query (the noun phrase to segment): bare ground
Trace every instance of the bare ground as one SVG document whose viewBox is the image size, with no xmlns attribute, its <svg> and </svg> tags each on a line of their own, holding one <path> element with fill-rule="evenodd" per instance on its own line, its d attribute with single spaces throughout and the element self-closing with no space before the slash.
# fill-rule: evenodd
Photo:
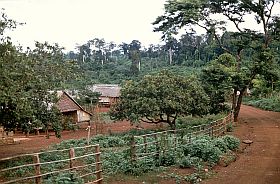
<svg viewBox="0 0 280 184">
<path fill-rule="evenodd" d="M 254 142 L 249 146 L 241 145 L 242 147 L 243 153 L 239 154 L 238 160 L 227 167 L 219 167 L 215 170 L 218 172 L 216 176 L 202 183 L 207 184 L 215 184 L 219 183 L 224 184 L 276 184 L 280 183 L 280 113 L 265 111 L 247 106 L 242 106 L 239 122 L 235 130 L 234 134 L 242 140 L 249 139 Z"/>
</svg>

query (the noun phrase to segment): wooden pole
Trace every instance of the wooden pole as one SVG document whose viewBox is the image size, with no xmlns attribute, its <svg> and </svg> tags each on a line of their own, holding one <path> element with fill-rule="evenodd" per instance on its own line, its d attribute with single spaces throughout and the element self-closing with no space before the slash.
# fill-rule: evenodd
<svg viewBox="0 0 280 184">
<path fill-rule="evenodd" d="M 73 168 L 74 167 L 75 153 L 74 148 L 70 148 L 69 152 L 70 162 L 70 168 Z"/>
<path fill-rule="evenodd" d="M 132 136 L 131 141 L 131 159 L 132 161 L 136 161 L 136 151 L 135 140 L 134 136 Z"/>
<path fill-rule="evenodd" d="M 100 151 L 100 146 L 98 145 L 95 146 L 95 150 L 96 156 L 95 154 L 96 159 L 95 157 L 96 165 L 96 180 L 97 182 L 95 183 L 99 184 L 102 184 L 102 180 L 101 171 L 102 173 L 101 166 Z"/>
<path fill-rule="evenodd" d="M 87 128 L 88 132 L 87 133 L 87 145 L 89 145 L 90 141 L 90 136 L 91 126 L 89 121 L 89 124 Z"/>
<path fill-rule="evenodd" d="M 144 143 L 145 153 L 149 152 L 148 151 L 147 146 L 147 139 L 145 134 L 143 138 L 144 138 Z"/>
<path fill-rule="evenodd" d="M 158 133 L 154 134 L 154 138 L 156 143 L 156 158 L 159 162 L 159 158 L 160 152 L 159 143 L 157 135 L 157 134 Z"/>
<path fill-rule="evenodd" d="M 40 176 L 41 174 L 40 167 L 40 163 L 39 154 L 34 154 L 33 159 L 33 163 L 37 165 L 34 166 L 35 172 L 35 176 L 39 176 L 35 178 L 35 183 L 38 184 L 42 184 L 42 177 Z"/>
<path fill-rule="evenodd" d="M 175 128 L 174 133 L 174 140 L 173 138 L 174 142 L 174 147 L 176 151 L 177 143 L 177 130 Z"/>
<path fill-rule="evenodd" d="M 213 124 L 212 122 L 210 123 L 211 129 L 211 136 L 213 139 L 214 134 L 213 136 L 214 131 L 213 127 L 214 129 Z"/>
</svg>

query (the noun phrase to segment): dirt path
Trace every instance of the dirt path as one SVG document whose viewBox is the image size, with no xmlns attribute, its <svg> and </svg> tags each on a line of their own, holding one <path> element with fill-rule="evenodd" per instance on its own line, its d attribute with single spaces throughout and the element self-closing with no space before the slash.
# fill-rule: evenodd
<svg viewBox="0 0 280 184">
<path fill-rule="evenodd" d="M 233 163 L 227 167 L 223 167 L 217 168 L 218 174 L 214 177 L 210 179 L 203 182 L 205 184 L 279 184 L 280 182 L 280 113 L 264 111 L 252 107 L 246 106 L 242 106 L 238 125 L 234 133 L 237 136 L 242 140 L 247 139 L 254 141 L 252 145 L 246 147 L 240 155 L 236 162 Z M 244 145 L 241 146 L 244 148 Z"/>
</svg>

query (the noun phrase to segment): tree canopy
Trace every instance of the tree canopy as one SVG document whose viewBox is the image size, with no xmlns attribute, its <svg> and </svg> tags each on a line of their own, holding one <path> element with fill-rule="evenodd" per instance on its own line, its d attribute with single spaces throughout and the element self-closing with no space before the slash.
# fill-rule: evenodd
<svg viewBox="0 0 280 184">
<path fill-rule="evenodd" d="M 173 129 L 175 126 L 175 122 L 178 116 L 187 115 L 203 115 L 208 113 L 208 97 L 198 81 L 193 77 L 188 78 L 179 76 L 176 75 L 167 71 L 161 71 L 160 73 L 153 75 L 148 75 L 138 82 L 134 81 L 129 81 L 122 87 L 120 99 L 111 109 L 110 114 L 112 118 L 120 120 L 126 119 L 135 123 L 141 121 L 149 123 L 161 123 L 161 122 L 169 124 Z"/>
<path fill-rule="evenodd" d="M 58 135 L 61 129 L 60 113 L 54 105 L 57 101 L 57 97 L 56 93 L 50 93 L 54 90 L 61 87 L 62 83 L 68 80 L 71 75 L 75 75 L 73 63 L 64 60 L 62 50 L 57 44 L 51 45 L 47 43 L 42 43 L 36 42 L 34 50 L 29 48 L 25 52 L 20 47 L 14 46 L 9 37 L 5 36 L 5 31 L 9 29 L 14 29 L 18 24 L 14 21 L 8 18 L 5 13 L 1 12 L 0 25 L 0 33 L 1 35 L 0 46 L 0 124 L 7 130 L 13 130 L 16 128 L 21 128 L 22 130 L 27 132 L 31 130 L 35 127 L 42 127 L 47 130 L 50 125 Z"/>
<path fill-rule="evenodd" d="M 237 122 L 243 95 L 247 88 L 252 84 L 252 80 L 258 75 L 262 75 L 266 71 L 270 70 L 275 56 L 271 48 L 272 45 L 275 40 L 279 40 L 279 34 L 274 34 L 279 31 L 279 16 L 273 14 L 273 7 L 274 9 L 277 3 L 279 6 L 279 1 L 275 0 L 260 1 L 236 0 L 231 1 L 213 0 L 200 0 L 196 1 L 186 0 L 168 0 L 165 6 L 165 11 L 164 15 L 158 17 L 154 23 L 156 27 L 154 31 L 161 31 L 165 34 L 169 34 L 171 32 L 175 33 L 182 28 L 184 28 L 189 32 L 194 32 L 195 28 L 198 27 L 205 29 L 208 34 L 211 34 L 213 39 L 223 52 L 227 52 L 235 56 L 237 63 L 236 68 L 237 74 L 233 80 L 233 101 L 232 105 L 234 112 L 234 118 Z M 261 31 L 255 30 L 255 26 L 248 24 L 248 16 L 253 17 L 255 24 L 261 26 Z M 236 31 L 229 30 L 227 24 L 229 21 L 235 26 Z M 251 57 L 244 58 L 244 54 L 250 52 Z M 225 19 L 219 19 L 217 15 Z M 240 95 L 237 95 L 239 90 Z"/>
</svg>

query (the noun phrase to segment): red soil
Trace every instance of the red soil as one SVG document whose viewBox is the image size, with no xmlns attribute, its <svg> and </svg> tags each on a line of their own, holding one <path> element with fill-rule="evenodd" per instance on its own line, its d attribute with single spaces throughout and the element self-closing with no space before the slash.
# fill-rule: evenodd
<svg viewBox="0 0 280 184">
<path fill-rule="evenodd" d="M 240 115 L 239 122 L 235 128 L 233 135 L 238 136 L 241 140 L 249 139 L 254 142 L 249 146 L 242 144 L 241 146 L 242 150 L 238 155 L 238 159 L 227 167 L 218 166 L 213 170 L 217 172 L 215 176 L 202 182 L 205 184 L 274 184 L 280 183 L 280 113 L 265 111 L 247 106 L 242 106 Z M 23 153 L 36 152 L 46 148 L 51 144 L 57 143 L 67 139 L 83 138 L 87 136 L 87 132 L 84 128 L 74 132 L 72 131 L 63 131 L 61 140 L 52 135 L 49 140 L 42 135 L 38 136 L 32 135 L 29 140 L 22 141 L 20 144 L 0 146 L 0 158 L 19 154 Z M 135 126 L 131 126 L 129 122 L 117 122 L 115 123 L 106 124 L 102 129 L 106 132 L 119 132 L 135 128 Z M 155 125 L 146 124 L 142 124 L 142 128 L 155 128 Z M 166 180 L 158 181 L 158 183 L 175 183 L 175 180 Z M 25 137 L 17 133 L 15 137 Z M 124 183 L 130 183 L 129 181 Z"/>
</svg>

